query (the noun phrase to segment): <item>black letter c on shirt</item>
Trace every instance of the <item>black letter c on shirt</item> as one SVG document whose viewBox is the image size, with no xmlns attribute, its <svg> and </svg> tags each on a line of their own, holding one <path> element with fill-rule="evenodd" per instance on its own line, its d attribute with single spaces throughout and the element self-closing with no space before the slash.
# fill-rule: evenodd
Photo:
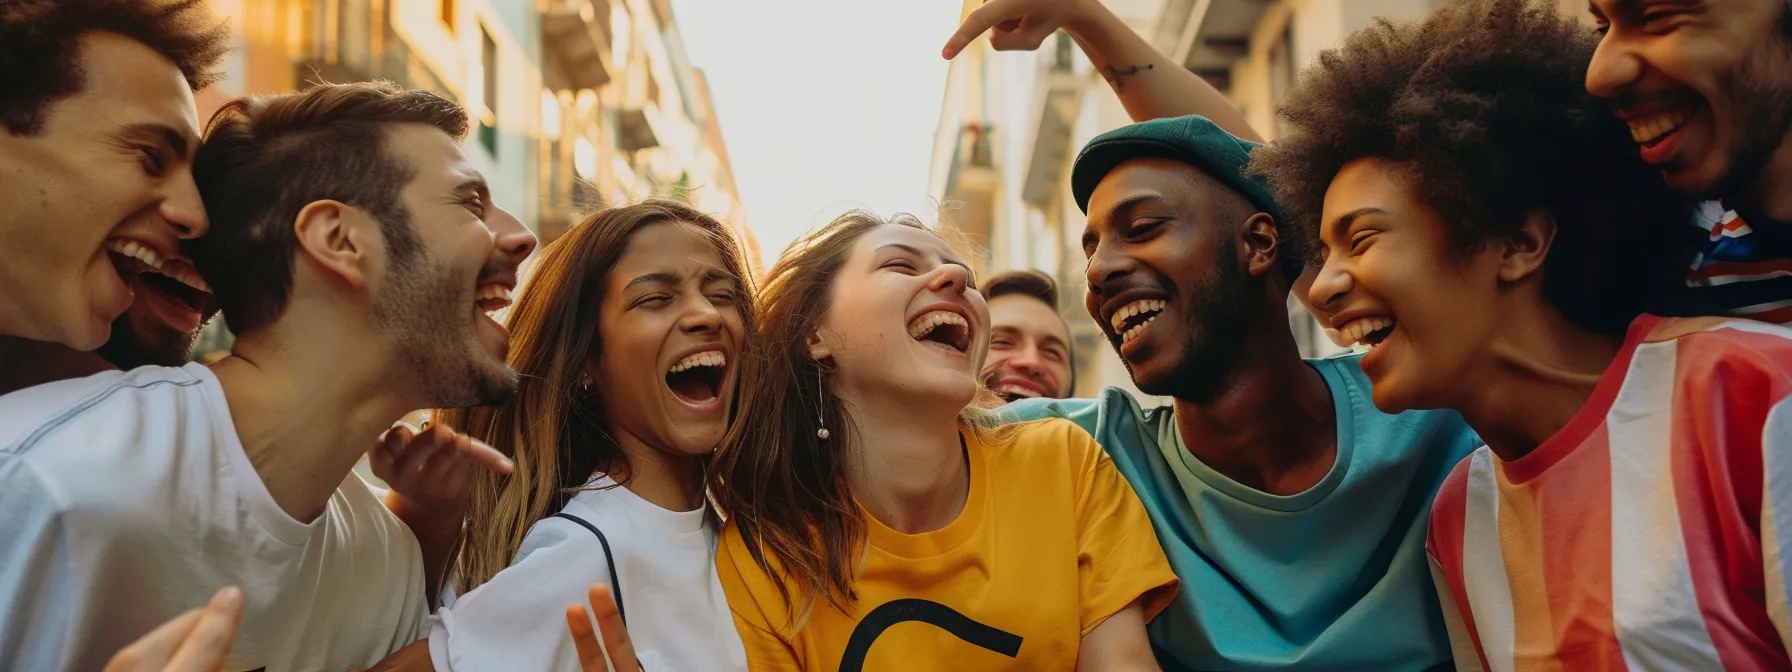
<svg viewBox="0 0 1792 672">
<path fill-rule="evenodd" d="M 889 627 L 903 622 L 916 621 L 928 623 L 940 628 L 968 643 L 1011 658 L 1016 657 L 1022 642 L 1022 637 L 978 622 L 943 604 L 919 598 L 905 598 L 891 601 L 876 607 L 859 622 L 850 636 L 839 667 L 839 672 L 862 672 L 865 659 L 872 645 Z"/>
</svg>

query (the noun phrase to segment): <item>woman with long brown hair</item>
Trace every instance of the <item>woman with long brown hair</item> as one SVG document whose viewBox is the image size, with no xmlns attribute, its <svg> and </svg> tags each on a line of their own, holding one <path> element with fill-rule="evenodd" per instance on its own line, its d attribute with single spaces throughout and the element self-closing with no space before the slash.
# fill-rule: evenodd
<svg viewBox="0 0 1792 672">
<path fill-rule="evenodd" d="M 716 564 L 753 670 L 1155 669 L 1144 625 L 1172 599 L 1177 585 L 1138 497 L 1089 435 L 1065 420 L 1047 420 L 995 428 L 973 404 L 988 343 L 988 310 L 966 266 L 943 240 L 907 216 L 888 221 L 856 211 L 793 243 L 769 273 L 758 301 L 760 324 L 742 362 L 739 412 L 712 465 L 712 494 L 729 517 Z"/>
<path fill-rule="evenodd" d="M 461 597 L 435 615 L 427 647 L 436 670 L 580 670 L 578 655 L 566 628 L 565 609 L 594 584 L 606 585 L 616 598 L 644 670 L 745 670 L 743 650 L 726 610 L 713 563 L 719 524 L 705 496 L 705 463 L 726 429 L 734 389 L 732 371 L 752 320 L 747 270 L 725 226 L 681 203 L 658 200 L 598 211 L 545 249 L 509 316 L 510 362 L 522 382 L 511 404 L 442 412 L 439 420 L 488 443 L 516 462 L 510 475 L 483 474 L 475 487 L 456 571 Z"/>
</svg>

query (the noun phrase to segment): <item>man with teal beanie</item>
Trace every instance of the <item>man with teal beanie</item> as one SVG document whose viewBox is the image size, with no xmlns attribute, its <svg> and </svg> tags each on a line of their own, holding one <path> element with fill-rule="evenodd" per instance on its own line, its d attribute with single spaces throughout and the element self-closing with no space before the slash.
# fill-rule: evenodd
<svg viewBox="0 0 1792 672">
<path fill-rule="evenodd" d="M 998 410 L 1019 419 L 1067 417 L 1095 436 L 1142 498 L 1184 589 L 1147 630 L 1164 670 L 1450 670 L 1450 647 L 1423 548 L 1431 499 L 1449 470 L 1479 442 L 1458 415 L 1440 410 L 1383 415 L 1371 403 L 1369 383 L 1352 355 L 1303 361 L 1289 326 L 1286 298 L 1305 261 L 1299 241 L 1278 229 L 1279 215 L 1265 183 L 1243 171 L 1256 144 L 1237 138 L 1201 116 L 1188 116 L 1137 123 L 1096 137 L 1080 152 L 1072 170 L 1072 192 L 1088 219 L 1081 243 L 1088 260 L 1086 305 L 1128 368 L 1140 391 L 1174 398 L 1170 406 L 1146 409 L 1122 389 L 1108 388 L 1097 399 L 1021 401 Z"/>
</svg>

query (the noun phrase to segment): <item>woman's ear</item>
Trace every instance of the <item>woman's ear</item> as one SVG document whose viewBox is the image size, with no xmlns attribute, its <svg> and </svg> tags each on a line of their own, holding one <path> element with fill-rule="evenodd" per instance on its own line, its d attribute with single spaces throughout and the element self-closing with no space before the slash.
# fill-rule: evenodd
<svg viewBox="0 0 1792 672">
<path fill-rule="evenodd" d="M 818 328 L 807 337 L 807 347 L 811 358 L 818 362 L 823 362 L 831 357 L 831 350 L 827 343 L 827 339 L 823 336 L 821 328 Z"/>
</svg>

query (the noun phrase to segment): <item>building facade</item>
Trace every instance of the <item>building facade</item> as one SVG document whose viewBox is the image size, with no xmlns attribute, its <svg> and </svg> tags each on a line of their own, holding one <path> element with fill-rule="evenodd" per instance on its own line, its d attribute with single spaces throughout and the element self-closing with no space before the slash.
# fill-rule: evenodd
<svg viewBox="0 0 1792 672">
<path fill-rule="evenodd" d="M 224 59 L 224 79 L 197 96 L 202 122 L 231 97 L 299 91 L 319 81 L 340 82 L 386 79 L 407 87 L 430 89 L 463 103 L 475 119 L 464 150 L 489 181 L 495 203 L 516 215 L 547 245 L 599 205 L 656 196 L 680 198 L 730 224 L 757 269 L 757 244 L 748 227 L 702 73 L 689 63 L 668 0 L 207 0 L 233 29 L 233 51 Z M 229 345 L 220 319 L 203 336 L 196 355 L 215 354 Z"/>
<path fill-rule="evenodd" d="M 1055 276 L 1061 286 L 1061 309 L 1075 342 L 1079 397 L 1111 385 L 1137 393 L 1125 368 L 1081 303 L 1087 286 L 1080 243 L 1084 220 L 1069 190 L 1069 171 L 1077 151 L 1096 135 L 1132 122 L 1107 84 L 1069 37 L 1060 31 L 1034 52 L 996 52 L 981 38 L 952 63 L 943 100 L 930 177 L 930 194 L 942 203 L 941 221 L 980 245 L 975 261 L 985 270 L 1034 268 Z M 1396 22 L 1420 17 L 1448 0 L 1103 0 L 1106 6 L 1176 64 L 1200 75 L 1226 95 L 1260 133 L 1273 142 L 1279 131 L 1273 104 L 1320 53 L 1382 17 Z M 1290 326 L 1304 356 L 1319 357 L 1341 352 L 1299 302 L 1289 297 Z M 1558 0 L 1561 12 L 1586 17 L 1584 1 Z M 965 1 L 966 14 L 982 4 L 979 0 Z"/>
</svg>

